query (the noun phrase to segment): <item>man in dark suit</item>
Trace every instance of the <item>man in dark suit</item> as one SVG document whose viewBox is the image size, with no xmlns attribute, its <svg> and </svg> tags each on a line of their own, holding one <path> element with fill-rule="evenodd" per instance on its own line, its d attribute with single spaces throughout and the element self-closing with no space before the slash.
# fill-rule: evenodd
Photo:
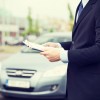
<svg viewBox="0 0 100 100">
<path fill-rule="evenodd" d="M 76 12 L 77 12 L 76 14 L 75 21 L 72 34 L 72 42 L 61 43 L 61 46 L 65 49 L 63 50 L 62 50 L 58 48 L 51 48 L 53 47 L 57 47 L 58 44 L 56 43 L 48 43 L 45 45 L 49 46 L 53 46 L 52 47 L 48 47 L 44 49 L 44 52 L 40 53 L 45 56 L 50 60 L 48 61 L 57 61 L 62 60 L 61 57 L 61 50 L 62 52 L 66 51 L 66 56 L 67 56 L 66 60 L 68 60 L 68 71 L 67 82 L 68 100 L 100 100 L 100 0 L 86 0 L 84 1 L 87 1 L 86 6 L 85 4 L 84 8 L 79 16 L 78 17 L 79 10 L 81 3 L 79 5 Z"/>
</svg>

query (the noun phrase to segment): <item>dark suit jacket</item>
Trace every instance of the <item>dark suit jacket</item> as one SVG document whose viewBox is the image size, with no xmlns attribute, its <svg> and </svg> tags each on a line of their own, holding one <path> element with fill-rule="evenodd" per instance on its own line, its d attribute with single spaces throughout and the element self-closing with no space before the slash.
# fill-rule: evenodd
<svg viewBox="0 0 100 100">
<path fill-rule="evenodd" d="M 62 43 L 61 44 L 64 48 L 64 49 L 68 50 L 68 57 L 69 61 L 68 68 L 67 87 L 68 93 L 68 100 L 100 100 L 100 0 L 89 0 L 88 4 L 86 5 L 81 14 L 79 18 L 77 23 L 74 24 L 72 39 L 72 42 Z"/>
</svg>

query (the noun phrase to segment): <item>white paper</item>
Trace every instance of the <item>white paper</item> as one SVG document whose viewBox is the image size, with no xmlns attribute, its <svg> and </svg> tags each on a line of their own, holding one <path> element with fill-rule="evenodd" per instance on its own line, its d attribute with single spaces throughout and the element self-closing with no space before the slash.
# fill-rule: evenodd
<svg viewBox="0 0 100 100">
<path fill-rule="evenodd" d="M 42 45 L 30 42 L 27 40 L 23 41 L 24 44 L 31 48 L 36 50 L 43 51 L 44 46 Z"/>
</svg>

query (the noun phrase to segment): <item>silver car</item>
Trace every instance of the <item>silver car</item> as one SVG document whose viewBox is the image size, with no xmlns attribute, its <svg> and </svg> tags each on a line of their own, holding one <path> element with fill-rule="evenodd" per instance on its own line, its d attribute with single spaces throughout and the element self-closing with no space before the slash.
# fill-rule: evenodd
<svg viewBox="0 0 100 100">
<path fill-rule="evenodd" d="M 60 61 L 56 62 L 50 62 L 43 56 L 38 53 L 38 52 L 27 47 L 24 47 L 19 53 L 15 54 L 9 58 L 3 61 L 0 65 L 0 80 L 1 78 L 0 84 L 0 88 L 1 94 L 5 97 L 15 97 L 32 98 L 37 98 L 37 99 L 41 98 L 46 99 L 44 98 L 51 99 L 64 98 L 66 94 L 66 86 L 67 64 L 64 63 Z M 48 34 L 48 39 L 42 37 L 38 40 L 42 42 L 41 43 L 48 41 L 49 41 L 49 39 L 53 40 Z M 58 34 L 54 39 L 56 38 L 56 40 L 57 40 Z M 61 35 L 60 37 L 64 37 L 65 39 L 65 36 Z M 67 35 L 66 34 L 66 39 L 67 39 Z M 47 37 L 47 35 L 44 36 Z M 45 41 L 44 39 L 45 39 L 47 40 Z M 63 38 L 62 40 L 64 40 Z"/>
</svg>

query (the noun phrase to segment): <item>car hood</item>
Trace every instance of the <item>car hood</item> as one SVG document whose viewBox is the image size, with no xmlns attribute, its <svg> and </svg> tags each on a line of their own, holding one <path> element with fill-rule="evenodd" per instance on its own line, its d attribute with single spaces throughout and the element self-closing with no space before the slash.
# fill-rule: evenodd
<svg viewBox="0 0 100 100">
<path fill-rule="evenodd" d="M 60 61 L 56 62 L 50 62 L 47 58 L 42 55 L 41 55 L 38 53 L 18 53 L 16 54 L 15 54 L 4 61 L 2 62 L 3 68 L 7 68 L 22 69 L 27 69 L 38 70 L 45 71 L 51 69 L 55 67 L 59 67 L 60 65 L 64 65 L 65 67 L 65 64 L 64 63 Z"/>
</svg>

